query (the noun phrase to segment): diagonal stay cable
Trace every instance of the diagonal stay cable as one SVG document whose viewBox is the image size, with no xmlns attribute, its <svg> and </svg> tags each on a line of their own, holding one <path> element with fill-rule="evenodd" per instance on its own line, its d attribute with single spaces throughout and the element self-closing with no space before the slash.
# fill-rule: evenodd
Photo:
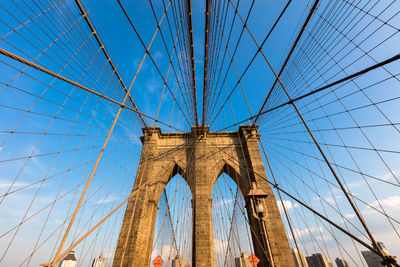
<svg viewBox="0 0 400 267">
<path fill-rule="evenodd" d="M 87 13 L 84 8 L 80 1 L 81 0 L 75 0 L 75 2 L 82 14 L 85 20 L 93 34 L 101 49 L 108 61 L 118 79 L 122 86 L 126 93 L 128 90 L 119 73 L 106 50 L 98 34 L 90 20 Z M 139 109 L 130 94 L 128 94 L 129 99 L 135 109 L 139 111 Z M 138 113 L 139 116 L 142 122 L 147 129 L 147 125 L 144 118 L 143 118 L 142 114 Z"/>
<path fill-rule="evenodd" d="M 183 133 L 183 130 L 178 129 L 170 125 L 152 117 L 144 113 L 143 113 L 136 109 L 128 106 L 122 103 L 104 95 L 94 90 L 80 84 L 71 80 L 52 71 L 39 65 L 27 60 L 4 49 L 0 48 L 0 53 L 15 60 L 34 68 L 59 79 L 70 84 L 102 98 L 109 101 L 122 107 L 133 111 L 143 116 L 158 122 L 159 123 L 177 130 Z"/>
<path fill-rule="evenodd" d="M 214 121 L 223 108 L 223 107 L 227 102 L 233 92 L 240 83 L 244 76 L 247 72 L 264 45 L 274 30 L 277 25 L 289 6 L 291 2 L 291 0 L 289 0 L 283 9 L 278 17 L 275 21 L 273 25 L 268 32 L 268 33 L 260 45 L 259 49 L 255 52 L 252 58 L 245 68 L 240 76 L 240 77 L 234 86 L 227 98 L 222 105 L 222 106 L 218 112 L 214 117 Z"/>
<path fill-rule="evenodd" d="M 120 0 L 117 0 L 117 1 L 125 16 L 126 17 L 135 33 L 144 49 L 145 49 L 145 53 L 148 55 L 157 71 L 157 72 L 163 81 L 170 92 L 173 97 L 173 93 L 170 87 L 167 83 L 157 64 L 154 59 L 146 45 L 143 40 L 136 27 L 133 23 L 122 3 Z M 186 121 L 189 125 L 189 127 L 191 123 L 189 121 L 185 113 L 182 111 L 182 115 L 183 114 Z M 180 110 L 182 110 L 182 108 L 180 106 L 178 102 L 177 104 Z"/>
<path fill-rule="evenodd" d="M 270 112 L 293 103 L 297 101 L 325 90 L 331 87 L 349 80 L 361 75 L 362 75 L 380 67 L 396 61 L 400 59 L 400 54 L 398 54 L 394 56 L 378 63 L 364 69 L 355 73 L 351 74 L 336 81 L 311 91 L 303 95 L 299 96 L 279 105 L 269 109 L 261 112 L 259 115 L 262 115 Z M 221 129 L 218 131 L 222 131 L 252 119 L 256 117 L 258 115 L 253 115 L 255 116 L 250 117 Z"/>
<path fill-rule="evenodd" d="M 277 77 L 274 82 L 268 94 L 261 107 L 259 112 L 254 121 L 254 125 L 256 123 L 259 117 L 259 115 L 262 111 L 270 96 L 277 83 L 279 78 L 285 69 L 286 66 L 291 56 L 303 34 L 312 16 L 316 9 L 319 2 L 319 0 L 316 0 L 311 8 L 307 17 L 303 24 L 303 25 L 294 42 L 282 66 L 279 72 Z"/>
<path fill-rule="evenodd" d="M 198 121 L 197 102 L 196 81 L 195 72 L 195 66 L 194 49 L 193 34 L 192 17 L 192 13 L 191 0 L 187 0 L 187 21 L 189 33 L 190 54 L 191 61 L 192 81 L 192 88 L 194 103 L 195 123 L 195 125 L 198 125 Z"/>
<path fill-rule="evenodd" d="M 202 126 L 203 128 L 205 124 L 206 106 L 206 95 L 208 84 L 207 85 L 208 67 L 208 56 L 209 36 L 210 16 L 210 8 L 211 2 L 210 0 L 206 0 L 206 9 L 205 14 L 206 18 L 205 19 L 205 24 L 204 39 L 205 37 L 204 46 L 204 51 L 203 72 L 203 101 L 202 106 L 203 104 L 202 111 Z"/>
</svg>

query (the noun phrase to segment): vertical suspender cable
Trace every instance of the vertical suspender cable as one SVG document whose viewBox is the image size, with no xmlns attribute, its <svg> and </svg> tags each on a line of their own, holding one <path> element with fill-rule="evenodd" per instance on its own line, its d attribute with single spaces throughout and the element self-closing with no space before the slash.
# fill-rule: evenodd
<svg viewBox="0 0 400 267">
<path fill-rule="evenodd" d="M 203 97 L 202 122 L 202 126 L 203 128 L 205 124 L 206 102 L 207 83 L 208 65 L 208 53 L 209 37 L 209 29 L 210 19 L 209 21 L 210 13 L 210 6 L 211 2 L 210 0 L 206 0 L 205 25 L 205 32 L 204 37 L 205 35 L 204 48 L 204 54 L 203 75 Z"/>
<path fill-rule="evenodd" d="M 191 0 L 187 0 L 187 22 L 189 33 L 190 50 L 191 64 L 192 70 L 191 68 L 192 74 L 192 88 L 191 88 L 193 93 L 195 121 L 196 127 L 198 124 L 197 101 L 196 85 L 195 70 L 194 51 L 193 34 L 192 17 L 192 13 Z"/>
</svg>

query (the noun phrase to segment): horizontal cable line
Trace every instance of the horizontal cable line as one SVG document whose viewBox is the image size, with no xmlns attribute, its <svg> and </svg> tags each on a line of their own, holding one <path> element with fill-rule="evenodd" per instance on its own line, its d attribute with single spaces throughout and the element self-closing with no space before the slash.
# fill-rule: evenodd
<svg viewBox="0 0 400 267">
<path fill-rule="evenodd" d="M 162 74 L 152 55 L 151 54 L 138 31 L 137 31 L 136 27 L 133 23 L 122 3 L 120 0 L 117 0 L 118 3 L 122 10 L 124 14 L 139 40 L 143 48 L 145 49 L 146 55 L 148 55 L 153 64 L 157 71 L 157 72 L 165 85 L 173 97 L 173 95 L 174 95 L 171 90 L 171 89 L 166 80 Z M 190 125 L 190 123 L 185 113 L 182 112 L 187 123 Z M 177 105 L 178 106 L 180 110 L 181 108 L 178 102 Z M 171 128 L 175 128 L 171 126 Z"/>
<path fill-rule="evenodd" d="M 71 189 L 68 191 L 64 193 L 55 200 L 49 203 L 37 211 L 23 221 L 22 221 L 17 225 L 10 229 L 6 232 L 0 235 L 0 238 L 4 237 L 6 235 L 22 224 L 34 217 L 46 209 L 54 203 L 63 198 L 69 194 L 73 192 L 73 190 L 76 190 L 86 182 L 84 181 L 81 182 L 81 183 L 75 186 Z M 85 205 L 91 198 L 92 197 L 96 195 L 95 193 L 101 189 L 101 187 L 99 188 L 97 188 L 96 191 L 92 192 L 91 194 L 86 200 L 83 205 Z M 102 187 L 104 185 L 103 183 Z"/>
<path fill-rule="evenodd" d="M 68 83 L 72 85 L 80 88 L 84 90 L 102 98 L 120 106 L 120 107 L 128 109 L 133 111 L 144 116 L 164 125 L 172 128 L 181 132 L 183 132 L 183 131 L 163 122 L 139 111 L 138 110 L 121 103 L 115 100 L 82 85 L 77 83 L 47 69 L 16 55 L 1 48 L 0 49 L 0 54 L 2 54 L 11 58 L 43 72 L 52 76 Z"/>
<path fill-rule="evenodd" d="M 66 133 L 44 132 L 38 132 L 20 131 L 8 131 L 0 130 L 0 133 L 5 133 L 18 134 L 37 135 L 48 135 L 63 136 L 68 135 L 66 136 L 81 137 L 106 137 L 106 135 L 102 136 L 103 135 L 87 134 L 77 134 L 69 133 L 71 134 Z M 89 126 L 91 125 L 86 125 Z M 128 136 L 127 134 L 126 136 Z"/>
<path fill-rule="evenodd" d="M 82 181 L 82 182 L 74 187 L 70 190 L 66 192 L 62 195 L 52 202 L 48 203 L 47 205 L 40 209 L 36 212 L 27 218 L 19 224 L 10 229 L 6 232 L 1 235 L 0 236 L 1 239 L 3 237 L 19 226 L 37 215 L 46 209 L 51 205 L 56 202 L 60 199 L 64 198 L 67 195 L 71 193 L 74 189 L 76 190 L 86 182 L 84 181 Z M 87 197 L 87 198 L 83 204 L 83 206 L 94 196 L 96 196 L 97 191 L 99 191 L 106 182 L 111 179 L 112 175 L 108 180 L 103 183 L 103 185 L 98 188 L 93 192 L 91 192 L 91 195 Z M 107 169 L 109 167 L 107 166 L 103 169 Z M 117 160 L 114 161 L 114 162 L 115 163 Z"/>
<path fill-rule="evenodd" d="M 270 181 L 263 176 L 253 170 L 249 168 L 247 169 L 261 179 L 265 181 L 269 184 L 275 189 L 280 191 L 290 198 L 294 200 L 302 206 L 311 211 L 311 212 L 330 224 L 339 230 L 352 238 L 359 243 L 373 252 L 380 256 L 379 252 L 371 246 L 359 238 L 337 224 L 308 205 L 295 197 L 294 196 L 283 189 L 277 184 L 274 183 Z M 232 159 L 237 161 L 237 159 L 232 158 Z M 232 157 L 231 156 L 227 154 L 228 157 Z"/>
<path fill-rule="evenodd" d="M 52 205 L 53 203 L 54 202 L 64 198 L 64 197 L 68 195 L 75 190 L 82 186 L 84 182 L 82 182 L 74 187 L 70 190 L 66 192 L 54 201 L 49 203 L 34 213 L 30 216 L 26 218 L 22 221 L 20 222 L 16 225 L 0 235 L 0 239 L 7 235 L 9 233 L 16 229 L 18 227 L 25 223 Z"/>
<path fill-rule="evenodd" d="M 311 211 L 311 212 L 327 222 L 342 232 L 349 236 L 360 244 L 362 245 L 379 256 L 380 256 L 379 252 L 368 244 L 356 236 L 352 234 L 331 220 L 309 206 L 300 200 L 295 197 L 291 194 L 287 192 L 276 184 L 273 183 L 268 180 L 261 175 L 253 171 L 252 172 L 267 182 L 277 190 L 281 191 L 281 192 L 298 203 L 302 206 Z"/>
<path fill-rule="evenodd" d="M 21 111 L 31 114 L 37 115 L 50 118 L 59 120 L 60 121 L 64 121 L 78 124 L 86 126 L 89 126 L 97 128 L 108 129 L 105 127 L 100 126 L 102 125 L 97 126 L 90 124 L 85 123 L 83 122 L 75 121 L 71 119 L 63 118 L 59 116 L 57 118 L 56 116 L 42 113 L 24 109 L 0 104 L 0 107 L 14 110 Z M 13 131 L 8 131 L 9 133 L 13 133 Z"/>
<path fill-rule="evenodd" d="M 383 20 L 378 17 L 380 16 L 375 16 L 354 4 L 346 0 L 343 0 L 345 3 L 366 14 L 370 16 L 375 20 L 377 20 L 384 24 L 392 28 L 397 31 L 400 31 L 400 29 L 391 24 L 386 21 Z M 395 2 L 394 0 L 393 2 Z"/>
<path fill-rule="evenodd" d="M 311 121 L 315 121 L 328 118 L 329 117 L 337 116 L 342 114 L 346 114 L 352 111 L 364 109 L 369 107 L 374 106 L 381 104 L 386 103 L 400 99 L 400 96 L 396 97 L 395 97 L 388 99 L 387 99 L 370 104 L 368 104 L 345 110 L 336 112 L 334 113 L 326 114 L 323 116 L 321 116 L 314 118 L 306 120 L 307 122 Z M 295 117 L 294 117 L 290 119 L 295 119 Z M 295 123 L 298 124 L 302 124 L 300 123 Z M 393 125 L 395 124 L 390 124 Z"/>
<path fill-rule="evenodd" d="M 36 81 L 46 86 L 46 88 L 50 88 L 70 98 L 79 103 L 83 104 L 84 103 L 80 100 L 74 97 L 70 96 L 64 92 L 54 87 L 50 84 L 47 84 L 39 79 L 23 71 L 25 70 L 25 69 L 22 71 L 6 62 L 2 61 L 0 61 L 4 64 L 14 69 L 22 74 L 26 75 L 27 77 L 31 78 Z M 33 93 L 29 93 L 22 89 L 10 85 L 11 82 L 6 85 L 7 86 L 11 86 L 11 87 L 24 92 L 31 94 Z M 91 109 L 95 109 L 93 107 L 89 106 Z M 19 74 L 18 75 L 19 77 Z"/>
<path fill-rule="evenodd" d="M 112 185 L 113 187 L 117 186 L 120 181 L 122 176 L 130 177 L 130 175 L 127 175 L 128 170 L 128 168 L 123 169 L 124 166 L 127 167 L 127 163 L 133 158 L 134 153 L 133 152 L 129 158 L 128 156 L 126 161 L 121 164 L 122 165 L 117 168 L 117 170 L 113 170 L 113 173 L 107 179 L 103 179 L 102 184 L 96 188 L 96 190 L 92 192 L 90 196 L 88 196 L 88 199 L 91 199 L 92 196 L 98 195 L 98 199 L 95 203 L 94 205 L 94 209 L 91 213 L 90 219 L 88 220 L 84 226 L 83 226 L 79 228 L 83 228 L 78 232 L 75 232 L 74 237 L 74 238 L 81 233 L 83 232 L 86 227 L 88 223 L 91 223 L 91 220 L 97 212 L 102 205 L 104 207 L 103 203 L 97 203 L 99 200 L 100 195 L 97 192 L 104 188 L 108 183 L 113 181 L 116 180 L 116 184 L 107 186 L 109 189 L 107 193 L 103 198 L 108 199 L 106 198 L 110 196 L 110 194 L 113 190 Z M 111 163 L 116 163 L 121 160 L 117 158 Z M 118 175 L 119 179 L 112 179 L 117 175 Z M 79 222 L 76 229 L 76 231 L 77 231 L 79 227 Z M 83 209 L 81 214 L 85 214 Z M 112 164 L 109 164 L 108 168 Z M 121 171 L 123 173 L 118 173 Z M 121 194 L 120 199 L 122 196 Z M 122 189 L 124 188 L 123 186 Z"/>
<path fill-rule="evenodd" d="M 394 126 L 400 126 L 400 123 L 388 123 L 384 124 L 374 124 L 370 125 L 350 126 L 346 127 L 330 128 L 324 128 L 322 129 L 318 128 L 310 129 L 314 132 L 315 131 L 322 132 L 327 131 L 346 130 L 350 130 L 357 129 L 362 128 L 360 129 L 371 128 L 387 127 Z M 262 133 L 263 136 L 279 134 L 283 134 L 302 133 L 306 133 L 306 131 L 295 130 L 288 132 L 286 132 L 278 131 L 279 128 L 273 128 L 273 130 L 260 130 L 259 133 Z M 290 124 L 280 128 L 281 129 L 285 129 L 286 127 L 298 125 L 299 124 Z M 275 130 L 277 131 L 272 131 Z"/>
<path fill-rule="evenodd" d="M 318 198 L 320 200 L 327 204 L 327 205 L 339 215 L 341 216 L 343 220 L 350 224 L 352 226 L 362 235 L 366 238 L 368 238 L 368 236 L 366 235 L 358 228 L 347 218 L 339 211 L 327 200 L 319 194 L 316 188 L 312 188 L 311 186 L 304 181 L 304 178 L 299 177 L 297 173 L 290 168 L 288 168 L 289 172 L 300 180 L 303 185 L 305 186 L 315 194 Z M 295 164 L 300 166 L 310 172 L 315 173 L 309 169 L 309 168 L 302 165 L 299 162 L 288 157 L 276 150 L 277 154 L 278 154 L 295 163 Z M 291 184 L 290 184 L 293 189 L 297 188 L 296 187 L 295 185 Z M 326 177 L 325 179 L 321 177 L 319 175 L 317 176 L 326 181 L 327 181 Z M 279 159 L 278 160 L 281 164 L 285 166 Z M 297 191 L 297 194 L 300 199 L 301 197 Z M 324 211 L 325 210 L 325 206 L 321 203 L 323 207 Z M 335 187 L 339 189 L 341 188 L 339 187 Z"/>
<path fill-rule="evenodd" d="M 374 148 L 362 147 L 346 145 L 333 144 L 321 142 L 319 143 L 325 146 L 336 147 L 353 149 L 360 150 L 373 151 L 378 152 L 382 152 L 391 153 L 400 154 L 400 151 L 390 150 L 386 149 Z M 295 142 L 309 144 L 313 144 L 313 142 L 309 141 L 302 140 L 298 140 L 286 138 L 270 137 L 268 138 L 271 139 L 272 139 L 284 141 Z"/>
<path fill-rule="evenodd" d="M 48 99 L 44 97 L 30 92 L 12 85 L 8 85 L 0 81 L 0 84 L 2 84 L 19 91 L 29 95 L 45 101 L 67 109 L 85 116 L 92 118 L 93 116 L 86 113 L 73 108 L 65 105 L 63 105 L 50 99 Z M 69 97 L 69 99 L 76 101 L 81 104 L 82 104 L 86 107 L 91 108 L 92 110 L 96 109 L 91 106 L 88 105 L 73 97 Z M 98 110 L 95 112 L 105 116 L 107 115 L 110 116 L 108 113 L 104 113 Z M 56 91 L 61 93 L 61 91 L 51 86 L 49 88 L 55 89 Z M 68 96 L 64 92 L 63 95 Z M 2 62 L 1 59 L 0 62 Z"/>
<path fill-rule="evenodd" d="M 112 61 L 103 44 L 101 40 L 89 18 L 84 8 L 79 0 L 75 0 L 75 2 L 82 14 L 86 22 L 93 34 L 101 49 L 104 54 L 118 79 L 126 93 L 127 93 L 130 100 L 135 109 L 139 112 L 139 110 L 136 104 L 130 94 L 117 69 Z M 147 129 L 147 125 L 141 113 L 138 113 L 139 116 L 142 122 Z"/>
<path fill-rule="evenodd" d="M 4 197 L 11 194 L 19 191 L 33 186 L 37 184 L 51 179 L 63 174 L 67 173 L 72 170 L 78 169 L 91 163 L 96 161 L 96 159 L 91 159 L 93 160 L 89 160 L 83 163 L 69 168 L 65 170 L 54 174 L 45 178 L 32 183 L 13 190 L 8 192 L 8 193 L 0 195 L 0 197 Z M 112 154 L 110 153 L 108 154 L 104 154 L 108 156 Z"/>
<path fill-rule="evenodd" d="M 329 102 L 323 104 L 325 107 L 331 104 L 333 104 L 341 100 L 342 99 L 349 97 L 367 89 L 372 88 L 372 87 L 389 80 L 393 78 L 394 77 L 389 77 L 377 82 L 370 85 L 366 86 L 361 89 L 349 93 L 337 99 L 329 101 Z M 298 108 L 300 109 L 300 110 L 314 102 L 328 96 L 333 93 L 333 91 L 337 90 L 347 84 L 351 82 L 347 80 L 347 82 L 339 86 L 335 89 L 328 92 L 318 97 L 315 97 L 310 103 L 306 103 Z M 323 107 L 319 106 L 312 109 L 304 111 L 303 113 L 304 115 L 309 114 L 313 112 L 322 108 Z M 296 115 L 286 120 L 289 121 L 297 117 Z M 286 106 L 281 113 L 283 113 L 283 111 L 288 111 L 288 106 Z M 279 123 L 281 126 L 282 122 L 283 121 L 280 121 L 275 124 Z M 301 124 L 299 123 L 301 122 L 293 124 L 291 125 L 294 125 Z M 279 129 L 284 127 L 279 127 L 275 129 Z M 399 72 L 396 76 L 400 76 Z M 290 114 L 294 114 L 294 111 L 290 113 Z M 285 116 L 286 119 L 289 116 Z M 271 114 L 266 114 L 269 115 Z"/>
<path fill-rule="evenodd" d="M 20 28 L 25 27 L 26 27 L 27 24 L 33 21 L 42 15 L 46 13 L 62 3 L 63 2 L 66 0 L 62 0 L 54 4 L 45 10 L 44 10 L 40 13 L 35 16 L 36 17 L 31 18 L 27 21 L 19 26 L 15 28 L 11 31 L 1 37 L 0 36 L 0 40 L 4 39 L 4 38 L 13 33 L 19 30 Z"/>
<path fill-rule="evenodd" d="M 56 258 L 53 261 L 53 263 L 58 263 L 62 258 L 66 256 L 68 252 L 72 250 L 75 247 L 91 233 L 97 228 L 113 214 L 126 203 L 141 190 L 146 186 L 147 186 L 150 181 L 147 181 L 137 189 L 132 191 L 129 196 L 114 209 L 107 215 L 101 220 L 85 234 L 77 240 L 68 248 Z"/>
<path fill-rule="evenodd" d="M 279 76 L 280 78 L 282 74 L 286 67 L 288 62 L 291 58 L 293 52 L 296 48 L 298 43 L 302 36 L 312 16 L 316 10 L 319 2 L 319 0 L 315 0 L 312 7 L 310 9 L 307 17 L 303 23 L 302 27 L 297 35 L 297 36 L 288 54 L 287 55 L 285 60 L 271 88 L 269 91 L 267 96 L 254 120 L 255 125 L 259 117 L 262 113 L 262 111 L 267 103 L 272 92 L 278 82 Z M 264 58 L 266 59 L 264 55 L 263 53 Z"/>
<path fill-rule="evenodd" d="M 24 159 L 28 159 L 32 158 L 43 157 L 53 155 L 63 154 L 72 152 L 76 152 L 85 150 L 92 149 L 97 147 L 101 147 L 101 145 L 93 145 L 91 146 L 82 148 L 78 148 L 61 151 L 45 153 L 41 154 L 33 155 L 22 157 L 0 160 L 0 163 L 8 162 L 13 161 Z M 104 136 L 99 136 L 91 135 L 94 137 L 106 137 Z M 0 133 L 2 133 L 1 130 Z"/>
<path fill-rule="evenodd" d="M 344 166 L 336 163 L 334 162 L 330 162 L 332 165 L 338 168 L 353 172 L 354 173 L 374 179 L 381 182 L 389 184 L 393 186 L 400 187 L 400 185 L 398 184 L 393 183 L 389 181 L 367 174 Z M 308 157 L 319 161 L 323 162 L 323 159 L 313 156 L 303 152 L 298 151 L 292 148 L 285 146 L 284 145 L 271 142 L 270 143 L 285 149 Z M 314 174 L 318 175 L 315 173 L 314 173 Z"/>
<path fill-rule="evenodd" d="M 365 55 L 369 56 L 372 59 L 376 62 L 376 60 L 375 60 L 368 54 L 364 51 L 362 50 L 364 54 L 363 56 L 359 57 L 360 58 L 364 56 Z M 333 66 L 331 67 L 322 74 L 324 74 L 330 69 L 333 67 Z M 329 50 L 331 50 L 339 44 L 339 43 L 334 46 L 334 47 Z M 355 47 L 351 50 L 354 50 L 357 46 L 355 43 Z M 376 49 L 374 48 L 372 49 L 370 49 L 369 52 L 373 50 L 374 49 Z M 338 73 L 335 74 L 335 75 L 331 77 L 331 78 L 337 75 Z M 312 38 L 313 37 L 309 34 L 310 37 L 308 38 Z M 349 39 L 349 42 L 353 42 L 353 41 Z M 339 61 L 340 61 L 344 58 L 342 57 Z M 324 50 L 327 54 L 329 52 L 327 52 Z M 337 64 L 339 62 L 336 62 L 336 66 Z M 318 56 L 320 58 L 321 56 L 322 55 Z M 317 81 L 317 79 L 313 80 L 316 81 Z M 353 62 L 353 63 L 357 61 L 357 60 Z M 387 71 L 385 68 L 383 69 Z M 305 72 L 307 73 L 307 69 Z M 340 38 L 342 39 L 345 37 Z M 361 42 L 363 42 L 366 40 L 364 39 L 365 40 Z M 337 54 L 338 53 L 334 54 L 337 55 Z M 320 62 L 316 63 L 319 64 L 319 63 Z M 390 71 L 389 74 L 391 74 Z M 349 65 L 346 67 L 347 68 Z M 322 77 L 321 74 L 320 76 Z M 383 43 L 382 41 L 381 43 Z"/>
<path fill-rule="evenodd" d="M 336 188 L 340 190 L 339 186 L 334 183 L 333 183 L 327 179 L 328 178 L 322 176 L 308 168 L 298 163 L 298 161 L 293 160 L 287 156 L 283 156 L 287 159 L 290 160 L 302 168 L 307 170 L 308 171 L 312 174 L 324 181 Z M 392 220 L 400 225 L 400 221 L 386 214 L 372 205 L 366 201 L 362 200 L 361 198 L 357 197 L 357 195 L 350 192 L 349 194 L 355 199 L 356 199 L 368 207 L 376 211 Z M 367 174 L 363 173 L 341 166 L 337 164 L 334 164 L 336 167 L 348 170 L 368 177 L 377 179 L 377 178 Z M 292 150 L 295 152 L 304 156 L 310 157 L 315 159 L 317 160 L 321 160 L 303 152 L 298 151 L 296 150 Z M 283 155 L 283 153 L 281 153 L 276 149 L 272 149 L 275 151 L 279 154 Z M 391 184 L 397 186 L 399 185 L 393 184 Z M 383 182 L 386 180 L 382 180 Z M 290 148 L 285 148 L 288 149 Z"/>
<path fill-rule="evenodd" d="M 310 92 L 298 97 L 296 97 L 291 100 L 269 109 L 260 113 L 260 115 L 263 115 L 272 111 L 280 108 L 307 97 L 315 94 L 336 85 L 361 75 L 378 68 L 382 66 L 398 60 L 400 59 L 400 54 L 398 54 L 394 56 L 381 62 L 360 71 L 347 76 L 343 78 L 324 86 L 314 90 L 310 91 Z M 256 117 L 258 115 L 254 115 L 235 124 L 226 127 L 219 130 L 217 131 L 222 131 L 252 119 Z M 369 104 L 372 105 L 374 104 Z"/>
</svg>

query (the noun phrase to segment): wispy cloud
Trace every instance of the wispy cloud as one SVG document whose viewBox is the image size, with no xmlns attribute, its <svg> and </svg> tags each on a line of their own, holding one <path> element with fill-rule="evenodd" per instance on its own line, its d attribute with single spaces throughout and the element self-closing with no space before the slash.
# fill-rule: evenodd
<svg viewBox="0 0 400 267">
<path fill-rule="evenodd" d="M 215 207 L 216 206 L 228 205 L 234 202 L 234 199 L 230 199 L 232 198 L 228 199 L 221 200 L 215 203 Z"/>
<path fill-rule="evenodd" d="M 22 187 L 28 185 L 28 183 L 20 182 L 15 182 L 13 185 L 11 182 L 7 181 L 0 180 L 0 189 L 9 188 L 12 184 L 14 188 L 15 187 Z"/>
<path fill-rule="evenodd" d="M 394 170 L 392 171 L 388 171 L 387 173 L 380 175 L 378 175 L 378 179 L 379 178 L 385 181 L 396 182 L 396 179 L 399 173 L 399 171 L 398 170 Z"/>
<path fill-rule="evenodd" d="M 317 200 L 322 200 L 330 204 L 335 204 L 335 200 L 337 203 L 337 200 L 342 198 L 342 196 L 338 195 L 337 196 L 331 197 L 322 197 L 324 198 L 319 197 L 315 197 L 312 199 Z"/>
<path fill-rule="evenodd" d="M 300 205 L 296 203 L 294 203 L 288 200 L 284 200 L 283 203 L 286 209 L 287 210 L 294 209 L 292 208 L 296 208 Z M 278 207 L 280 212 L 283 213 L 284 211 L 283 206 L 281 201 L 277 201 Z"/>
<path fill-rule="evenodd" d="M 114 202 L 119 199 L 116 195 L 110 195 L 112 196 L 108 196 L 101 199 L 95 202 L 95 204 L 105 204 L 109 203 Z"/>
</svg>

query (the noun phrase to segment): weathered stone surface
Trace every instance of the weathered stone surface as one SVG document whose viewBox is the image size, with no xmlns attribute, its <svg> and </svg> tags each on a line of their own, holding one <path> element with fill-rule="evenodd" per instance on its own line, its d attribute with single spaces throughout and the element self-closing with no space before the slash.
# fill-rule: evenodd
<svg viewBox="0 0 400 267">
<path fill-rule="evenodd" d="M 208 132 L 208 128 L 192 127 L 192 133 L 162 133 L 160 128 L 144 128 L 142 137 L 143 149 L 133 190 L 141 189 L 128 203 L 118 241 L 113 266 L 150 266 L 150 261 L 157 209 L 157 205 L 165 186 L 172 177 L 179 173 L 187 182 L 192 192 L 193 198 L 193 239 L 192 266 L 196 267 L 205 266 L 209 267 L 214 265 L 213 239 L 211 210 L 212 206 L 211 193 L 215 182 L 223 172 L 227 173 L 238 185 L 243 195 L 246 197 L 251 188 L 250 183 L 254 182 L 269 195 L 265 200 L 266 214 L 266 227 L 275 266 L 290 267 L 294 265 L 283 224 L 272 189 L 266 181 L 266 174 L 259 149 L 259 137 L 255 128 L 241 125 L 238 132 L 222 132 L 216 133 Z M 268 259 L 265 253 L 265 240 L 260 222 L 253 215 L 250 205 L 246 205 L 249 219 L 255 253 L 260 260 L 259 266 L 268 266 Z"/>
</svg>

